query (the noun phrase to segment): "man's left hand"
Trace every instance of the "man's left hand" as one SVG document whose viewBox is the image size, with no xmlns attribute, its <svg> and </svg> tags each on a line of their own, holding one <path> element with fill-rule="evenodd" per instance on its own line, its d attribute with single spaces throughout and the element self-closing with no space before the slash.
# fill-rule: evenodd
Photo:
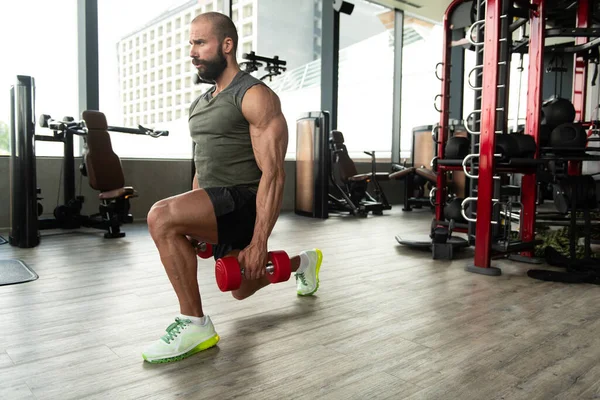
<svg viewBox="0 0 600 400">
<path fill-rule="evenodd" d="M 238 260 L 240 264 L 245 270 L 245 278 L 250 280 L 259 279 L 266 275 L 266 268 L 268 260 L 267 253 L 267 244 L 252 243 L 241 251 L 238 256 Z"/>
</svg>

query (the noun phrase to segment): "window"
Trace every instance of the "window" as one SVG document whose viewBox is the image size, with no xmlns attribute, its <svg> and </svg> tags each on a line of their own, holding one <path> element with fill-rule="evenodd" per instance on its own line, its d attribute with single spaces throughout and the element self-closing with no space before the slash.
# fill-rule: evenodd
<svg viewBox="0 0 600 400">
<path fill-rule="evenodd" d="M 237 9 L 232 11 L 232 18 L 231 18 L 234 23 L 237 23 L 238 21 L 238 11 Z"/>
<path fill-rule="evenodd" d="M 245 23 L 243 27 L 243 36 L 251 36 L 253 31 L 253 27 L 252 23 Z"/>
<path fill-rule="evenodd" d="M 243 7 L 243 17 L 246 18 L 251 17 L 253 12 L 253 6 L 252 4 L 248 4 Z"/>
<path fill-rule="evenodd" d="M 441 90 L 441 82 L 435 78 L 435 66 L 442 58 L 443 29 L 439 26 L 428 21 L 420 20 L 416 18 L 405 18 L 404 29 L 404 38 L 402 72 L 400 159 L 410 159 L 412 154 L 413 129 L 420 126 L 434 125 L 440 121 L 440 115 L 435 109 L 433 103 L 435 97 Z"/>
<path fill-rule="evenodd" d="M 213 5 L 214 4 L 210 3 L 206 5 L 206 12 L 210 12 L 213 11 Z"/>
<path fill-rule="evenodd" d="M 360 0 L 355 2 L 355 8 L 352 15 L 340 14 L 340 36 L 338 94 L 338 129 L 343 133 L 347 150 L 352 158 L 367 158 L 363 151 L 376 151 L 378 159 L 391 157 L 393 112 L 394 46 L 393 48 L 394 28 L 394 17 L 393 10 Z M 369 79 L 357 79 L 365 71 L 364 59 L 377 66 L 377 73 L 371 75 Z M 412 94 L 404 99 L 408 102 L 414 102 L 414 95 Z M 417 117 L 422 114 L 419 109 L 412 112 Z M 431 51 L 429 47 L 421 46 L 424 52 Z M 315 45 L 320 45 L 320 38 L 316 38 Z M 405 55 L 402 60 L 411 59 Z M 385 25 L 385 20 L 393 22 Z M 403 123 L 407 119 L 403 113 Z M 417 93 L 420 89 L 414 89 Z"/>
<path fill-rule="evenodd" d="M 250 53 L 252 50 L 252 41 L 248 41 L 250 42 L 245 42 L 243 45 L 243 52 L 246 53 Z"/>
<path fill-rule="evenodd" d="M 192 143 L 185 116 L 175 119 L 175 110 L 163 107 L 167 101 L 175 102 L 174 82 L 191 76 L 186 68 L 177 69 L 180 58 L 186 56 L 188 32 L 183 38 L 184 30 L 189 32 L 189 25 L 199 4 L 196 2 L 169 19 L 156 20 L 165 12 L 164 2 L 149 2 L 142 0 L 103 0 L 98 2 L 100 81 L 100 109 L 105 113 L 109 125 L 119 126 L 125 124 L 130 127 L 139 124 L 150 123 L 157 129 L 169 130 L 169 137 L 154 139 L 137 135 L 111 134 L 113 149 L 121 158 L 191 158 Z M 118 65 L 124 68 L 132 67 L 132 74 L 139 68 L 139 75 L 121 75 Z M 72 99 L 77 106 L 77 91 L 72 95 L 63 97 Z M 123 91 L 124 79 L 130 80 L 127 92 Z M 77 38 L 77 33 L 74 26 L 73 31 L 68 33 L 70 38 Z M 76 62 L 69 76 L 77 76 Z M 126 104 L 122 98 L 129 92 L 130 102 Z M 176 54 L 179 58 L 173 69 L 171 64 Z M 75 9 L 71 20 L 77 20 Z M 135 15 L 135 20 L 132 24 L 131 15 Z M 56 111 L 62 116 L 66 111 Z M 77 49 L 74 43 L 73 52 Z"/>
</svg>

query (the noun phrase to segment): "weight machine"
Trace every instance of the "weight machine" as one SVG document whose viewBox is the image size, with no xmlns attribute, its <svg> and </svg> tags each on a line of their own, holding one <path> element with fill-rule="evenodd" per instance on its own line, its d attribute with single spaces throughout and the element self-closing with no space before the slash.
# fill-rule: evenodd
<svg viewBox="0 0 600 400">
<path fill-rule="evenodd" d="M 239 64 L 245 72 L 250 73 L 258 71 L 263 66 L 262 62 L 266 64 L 264 68 L 268 73 L 259 79 L 262 81 L 268 78 L 270 82 L 274 76 L 281 75 L 286 69 L 286 61 L 282 60 L 276 55 L 272 58 L 256 55 L 254 51 L 249 52 L 251 53 L 244 53 L 242 56 L 243 59 L 248 60 Z"/>
<path fill-rule="evenodd" d="M 119 158 L 112 151 L 108 131 L 147 135 L 155 138 L 169 135 L 167 131 L 156 131 L 140 126 L 136 129 L 107 125 L 103 114 L 96 111 L 84 111 L 82 121 L 76 121 L 71 117 L 65 117 L 61 120 L 55 120 L 51 116 L 42 114 L 39 120 L 39 126 L 53 131 L 52 135 L 35 134 L 35 79 L 29 76 L 17 76 L 17 83 L 11 89 L 11 144 L 10 167 L 10 228 L 9 243 L 17 247 L 28 248 L 37 246 L 40 241 L 39 230 L 52 229 L 73 229 L 88 227 L 105 230 L 105 238 L 125 237 L 125 233 L 120 231 L 120 224 L 133 222 L 133 218 L 129 212 L 129 199 L 138 196 L 133 188 L 124 186 L 124 179 Z M 53 210 L 53 218 L 40 218 L 43 212 L 40 201 L 41 190 L 37 186 L 35 143 L 38 141 L 62 143 L 64 152 L 62 169 L 63 193 L 63 202 Z M 99 198 L 100 202 L 99 213 L 90 216 L 82 215 L 81 210 L 84 200 L 84 196 L 76 196 L 75 181 L 74 135 L 82 137 L 86 143 L 83 162 L 79 169 L 83 176 L 88 176 L 91 188 L 100 191 Z"/>
</svg>

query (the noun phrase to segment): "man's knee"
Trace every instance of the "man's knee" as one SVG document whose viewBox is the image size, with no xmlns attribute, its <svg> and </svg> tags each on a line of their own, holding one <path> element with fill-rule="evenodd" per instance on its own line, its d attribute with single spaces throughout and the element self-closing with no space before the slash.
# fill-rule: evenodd
<svg viewBox="0 0 600 400">
<path fill-rule="evenodd" d="M 246 293 L 240 290 L 235 290 L 231 292 L 233 298 L 237 300 L 243 300 L 252 295 L 253 293 Z"/>
<path fill-rule="evenodd" d="M 231 292 L 233 297 L 237 300 L 242 300 L 247 298 L 251 296 L 259 290 L 269 285 L 270 283 L 267 278 L 262 278 L 258 280 L 248 280 L 250 281 L 245 280 L 242 282 L 242 286 L 238 289 Z"/>
<path fill-rule="evenodd" d="M 153 205 L 148 213 L 147 218 L 147 222 L 150 233 L 153 237 L 155 237 L 165 233 L 168 229 L 169 223 L 170 205 L 169 201 L 165 199 L 157 202 Z"/>
</svg>

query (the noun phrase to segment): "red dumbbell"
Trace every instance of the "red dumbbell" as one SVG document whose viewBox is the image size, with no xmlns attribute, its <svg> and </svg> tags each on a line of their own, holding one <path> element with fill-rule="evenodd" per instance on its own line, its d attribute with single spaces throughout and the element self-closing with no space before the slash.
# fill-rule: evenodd
<svg viewBox="0 0 600 400">
<path fill-rule="evenodd" d="M 236 257 L 232 256 L 227 256 L 217 260 L 215 267 L 215 273 L 217 284 L 220 290 L 224 292 L 238 289 L 241 286 L 244 269 L 240 265 Z M 273 251 L 268 253 L 268 262 L 266 266 L 267 277 L 271 283 L 276 283 L 286 281 L 291 277 L 291 264 L 290 259 L 285 251 Z"/>
<path fill-rule="evenodd" d="M 199 257 L 205 259 L 212 257 L 213 253 L 212 245 L 210 243 L 202 242 L 199 241 L 195 239 L 188 237 L 198 256 Z"/>
<path fill-rule="evenodd" d="M 210 243 L 202 242 L 197 242 L 199 243 L 195 246 L 197 253 L 197 255 L 201 258 L 205 259 L 209 258 L 213 256 L 213 249 L 211 244 Z"/>
</svg>

